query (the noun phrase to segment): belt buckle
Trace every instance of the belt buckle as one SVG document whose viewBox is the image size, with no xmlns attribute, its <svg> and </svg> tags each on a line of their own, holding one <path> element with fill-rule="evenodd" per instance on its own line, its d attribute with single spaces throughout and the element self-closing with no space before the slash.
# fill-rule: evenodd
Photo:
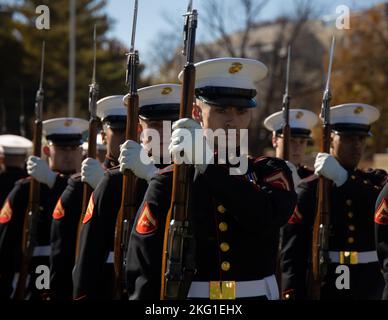
<svg viewBox="0 0 388 320">
<path fill-rule="evenodd" d="M 212 300 L 232 300 L 236 299 L 236 282 L 234 281 L 210 281 L 209 284 L 209 299 Z"/>
<path fill-rule="evenodd" d="M 354 264 L 358 264 L 358 252 L 346 251 L 341 251 L 340 254 L 340 264 L 348 264 L 346 265 Z"/>
</svg>

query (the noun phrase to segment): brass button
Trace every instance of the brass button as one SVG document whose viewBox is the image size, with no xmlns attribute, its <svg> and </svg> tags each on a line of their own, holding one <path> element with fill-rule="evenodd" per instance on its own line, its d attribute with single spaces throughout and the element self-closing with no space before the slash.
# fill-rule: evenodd
<svg viewBox="0 0 388 320">
<path fill-rule="evenodd" d="M 355 231 L 355 226 L 353 225 L 349 225 L 348 227 L 350 231 Z"/>
<path fill-rule="evenodd" d="M 230 268 L 230 263 L 226 261 L 224 261 L 223 263 L 222 261 L 221 268 L 223 271 L 228 271 Z"/>
<path fill-rule="evenodd" d="M 221 222 L 219 225 L 219 229 L 222 233 L 223 232 L 227 231 L 228 227 L 227 223 L 225 222 Z"/>
<path fill-rule="evenodd" d="M 369 180 L 364 180 L 363 182 L 364 184 L 368 184 L 369 182 Z"/>
<path fill-rule="evenodd" d="M 224 242 L 223 241 L 220 245 L 220 247 L 221 251 L 225 252 L 229 251 L 230 247 L 228 243 Z"/>
<path fill-rule="evenodd" d="M 225 213 L 226 210 L 225 207 L 224 207 L 221 205 L 220 204 L 217 208 L 218 212 L 221 213 Z"/>
<path fill-rule="evenodd" d="M 289 300 L 290 299 L 290 295 L 289 294 L 285 294 L 284 298 L 286 299 L 284 300 Z"/>
<path fill-rule="evenodd" d="M 349 244 L 350 244 L 354 243 L 354 238 L 353 237 L 349 237 L 347 240 Z"/>
<path fill-rule="evenodd" d="M 355 175 L 351 175 L 351 179 L 354 180 L 356 179 L 356 176 Z"/>
<path fill-rule="evenodd" d="M 347 199 L 346 201 L 346 205 L 349 206 L 353 205 L 352 204 L 352 200 L 351 199 Z"/>
<path fill-rule="evenodd" d="M 353 212 L 348 212 L 348 216 L 349 218 L 353 218 L 354 216 Z"/>
</svg>

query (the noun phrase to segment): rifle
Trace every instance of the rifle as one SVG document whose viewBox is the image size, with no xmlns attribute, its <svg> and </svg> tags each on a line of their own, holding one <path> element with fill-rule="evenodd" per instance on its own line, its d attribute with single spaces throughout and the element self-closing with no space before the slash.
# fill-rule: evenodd
<svg viewBox="0 0 388 320">
<path fill-rule="evenodd" d="M 40 212 L 39 206 L 40 200 L 40 183 L 34 179 L 31 179 L 30 184 L 28 206 L 24 217 L 22 243 L 22 256 L 19 277 L 15 293 L 15 299 L 19 300 L 23 300 L 25 297 L 28 274 L 31 261 L 36 240 L 37 218 Z M 41 67 L 39 88 L 36 94 L 35 105 L 35 119 L 33 131 L 33 155 L 40 157 L 41 153 L 42 127 L 42 114 L 44 98 L 43 83 L 44 64 L 45 56 L 45 41 L 42 45 L 41 62 Z"/>
<path fill-rule="evenodd" d="M 88 146 L 87 157 L 95 159 L 97 152 L 97 135 L 99 120 L 96 114 L 97 103 L 99 90 L 99 86 L 96 82 L 96 25 L 94 25 L 93 38 L 93 66 L 92 81 L 89 87 L 89 112 L 90 116 L 89 125 L 89 131 Z M 92 189 L 88 183 L 84 183 L 83 188 L 82 209 L 80 219 L 78 225 L 77 237 L 76 246 L 76 259 L 79 254 L 79 242 L 80 232 L 82 224 L 83 219 L 85 215 L 90 197 L 92 192 Z"/>
<path fill-rule="evenodd" d="M 319 179 L 317 202 L 317 212 L 313 228 L 312 251 L 312 277 L 310 287 L 310 292 L 313 299 L 320 299 L 320 294 L 321 284 L 327 273 L 328 264 L 330 263 L 330 259 L 328 255 L 330 228 L 330 196 L 331 184 L 329 180 L 321 176 Z M 333 35 L 330 52 L 330 56 L 327 79 L 322 101 L 321 114 L 320 116 L 323 122 L 322 131 L 322 137 L 321 152 L 330 153 L 330 137 L 331 133 L 330 116 L 330 106 L 331 96 L 330 83 L 335 43 L 335 39 Z"/>
<path fill-rule="evenodd" d="M 195 264 L 193 251 L 194 241 L 188 217 L 188 206 L 190 191 L 190 166 L 186 164 L 178 165 L 174 164 L 173 171 L 173 182 L 170 208 L 166 219 L 162 258 L 161 285 L 160 299 L 186 299 L 195 270 Z M 191 117 L 194 96 L 195 80 L 194 52 L 197 21 L 197 10 L 192 9 L 192 0 L 190 0 L 185 18 L 184 29 L 184 47 L 182 52 L 186 57 L 186 61 L 183 72 L 183 84 L 181 96 L 180 111 L 179 118 L 186 118 Z"/>
<path fill-rule="evenodd" d="M 121 299 L 124 291 L 123 275 L 124 271 L 124 255 L 126 251 L 126 247 L 128 242 L 130 226 L 132 226 L 137 210 L 135 189 L 136 181 L 136 177 L 131 170 L 126 170 L 123 175 L 123 180 L 121 204 L 120 210 L 117 217 L 115 229 L 114 244 L 114 272 L 115 280 L 114 295 L 115 299 Z M 126 134 L 125 135 L 126 140 L 137 140 L 138 136 L 137 127 L 138 129 L 138 118 L 139 98 L 137 92 L 137 83 L 139 59 L 138 51 L 134 49 L 135 41 L 136 28 L 138 5 L 138 0 L 135 0 L 134 5 L 133 23 L 132 28 L 131 45 L 130 50 L 127 56 L 126 83 L 129 87 L 129 98 L 125 103 L 127 107 Z"/>
<path fill-rule="evenodd" d="M 290 96 L 289 95 L 289 81 L 290 65 L 290 61 L 291 49 L 289 45 L 288 47 L 287 66 L 285 92 L 283 96 L 282 106 L 283 124 L 282 132 L 283 138 L 282 159 L 285 160 L 289 160 L 289 148 L 291 131 L 289 121 Z"/>
</svg>

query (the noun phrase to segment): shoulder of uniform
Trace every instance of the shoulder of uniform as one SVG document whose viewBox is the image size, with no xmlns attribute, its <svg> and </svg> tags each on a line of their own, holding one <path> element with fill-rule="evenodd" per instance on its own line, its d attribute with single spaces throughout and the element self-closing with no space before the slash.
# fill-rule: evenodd
<svg viewBox="0 0 388 320">
<path fill-rule="evenodd" d="M 172 165 L 174 164 L 170 165 L 164 168 L 159 170 L 158 173 L 159 175 L 163 175 L 167 174 L 171 172 L 173 172 L 174 165 Z"/>
<path fill-rule="evenodd" d="M 254 167 L 258 167 L 268 172 L 282 170 L 291 174 L 291 171 L 284 160 L 274 157 L 267 157 L 263 156 L 263 157 L 256 158 L 253 163 Z"/>
<path fill-rule="evenodd" d="M 382 186 L 387 182 L 388 176 L 387 172 L 385 170 L 381 169 L 374 169 L 370 168 L 366 170 L 358 170 L 363 176 L 366 179 L 372 181 L 370 182 L 376 185 L 381 186 Z"/>
<path fill-rule="evenodd" d="M 19 185 L 29 184 L 32 179 L 32 177 L 31 176 L 27 176 L 27 177 L 22 178 L 16 181 L 15 184 L 21 184 Z"/>
</svg>

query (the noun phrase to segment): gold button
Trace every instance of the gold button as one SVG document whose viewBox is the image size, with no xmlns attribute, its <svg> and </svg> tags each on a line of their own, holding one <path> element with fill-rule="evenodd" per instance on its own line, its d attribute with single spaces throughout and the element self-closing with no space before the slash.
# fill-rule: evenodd
<svg viewBox="0 0 388 320">
<path fill-rule="evenodd" d="M 347 206 L 351 206 L 352 205 L 352 201 L 353 200 L 350 199 L 346 200 L 346 202 Z"/>
<path fill-rule="evenodd" d="M 226 261 L 224 261 L 223 263 L 222 261 L 221 268 L 223 271 L 228 271 L 230 268 L 230 263 Z"/>
<path fill-rule="evenodd" d="M 222 233 L 223 232 L 227 231 L 228 227 L 227 223 L 225 222 L 221 222 L 219 225 L 219 229 Z"/>
<path fill-rule="evenodd" d="M 349 218 L 353 218 L 354 216 L 353 212 L 348 212 L 348 216 Z"/>
<path fill-rule="evenodd" d="M 225 252 L 229 251 L 230 247 L 228 243 L 224 242 L 223 241 L 220 245 L 220 247 L 221 251 Z"/>
<path fill-rule="evenodd" d="M 356 179 L 356 176 L 355 175 L 351 175 L 351 179 L 354 180 Z"/>
<path fill-rule="evenodd" d="M 353 237 L 349 237 L 347 240 L 349 244 L 350 244 L 354 243 L 354 238 Z"/>
<path fill-rule="evenodd" d="M 363 182 L 364 184 L 368 184 L 369 182 L 369 180 L 364 180 Z"/>
<path fill-rule="evenodd" d="M 218 212 L 221 213 L 225 213 L 226 210 L 225 207 L 224 207 L 221 205 L 220 204 L 217 208 Z"/>
<path fill-rule="evenodd" d="M 348 227 L 350 231 L 354 231 L 355 230 L 355 226 L 353 225 L 349 225 Z"/>
<path fill-rule="evenodd" d="M 290 299 L 290 295 L 289 294 L 285 294 L 285 300 L 289 300 Z"/>
</svg>

